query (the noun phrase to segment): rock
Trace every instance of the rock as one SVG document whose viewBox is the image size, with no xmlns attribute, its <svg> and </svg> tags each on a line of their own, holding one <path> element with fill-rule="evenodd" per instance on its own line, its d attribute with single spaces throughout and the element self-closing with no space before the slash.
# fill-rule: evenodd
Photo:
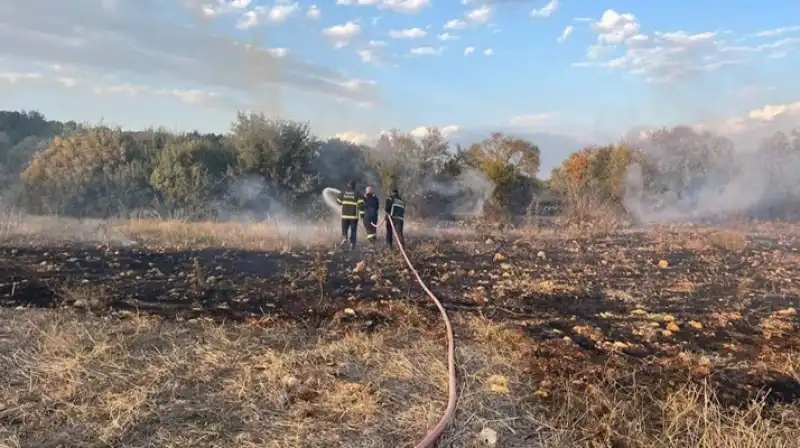
<svg viewBox="0 0 800 448">
<path fill-rule="evenodd" d="M 663 260 L 663 259 L 659 261 L 658 265 L 661 269 L 665 269 L 669 267 L 669 263 L 667 260 Z"/>
<path fill-rule="evenodd" d="M 358 262 L 353 270 L 354 273 L 358 273 L 362 272 L 366 270 L 366 262 L 362 260 Z"/>
<path fill-rule="evenodd" d="M 703 327 L 703 325 L 699 322 L 692 320 L 693 321 L 689 321 L 688 324 L 689 326 L 695 329 L 702 329 Z"/>
<path fill-rule="evenodd" d="M 479 435 L 481 442 L 488 446 L 496 446 L 498 442 L 498 435 L 496 431 L 492 429 L 487 427 L 482 430 Z"/>
<path fill-rule="evenodd" d="M 671 322 L 668 323 L 666 327 L 667 330 L 674 333 L 679 331 L 681 329 L 680 328 L 676 323 L 671 321 Z"/>
<path fill-rule="evenodd" d="M 356 312 L 354 309 L 350 308 L 346 308 L 342 311 L 347 315 L 353 316 L 357 313 Z"/>
<path fill-rule="evenodd" d="M 796 309 L 794 308 L 788 308 L 776 312 L 776 315 L 783 317 L 789 317 L 796 316 L 798 313 Z"/>
<path fill-rule="evenodd" d="M 503 254 L 499 253 L 496 253 L 493 258 L 493 261 L 496 262 L 504 261 L 506 258 Z"/>
<path fill-rule="evenodd" d="M 540 251 L 537 253 L 537 257 L 540 259 L 546 259 L 546 255 L 544 251 Z"/>
<path fill-rule="evenodd" d="M 485 244 L 493 244 L 494 242 L 491 238 L 487 238 L 485 241 Z"/>
</svg>

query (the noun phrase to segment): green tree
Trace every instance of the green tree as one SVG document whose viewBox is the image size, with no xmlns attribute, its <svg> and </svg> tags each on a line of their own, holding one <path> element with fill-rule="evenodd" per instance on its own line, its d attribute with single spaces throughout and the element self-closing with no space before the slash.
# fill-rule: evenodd
<svg viewBox="0 0 800 448">
<path fill-rule="evenodd" d="M 229 170 L 236 162 L 235 154 L 227 147 L 219 146 L 212 140 L 200 137 L 180 141 L 172 142 L 158 152 L 150 179 L 150 184 L 166 200 L 168 205 L 186 206 L 195 209 L 201 208 L 210 201 L 223 195 L 226 191 Z"/>
<path fill-rule="evenodd" d="M 231 140 L 237 159 L 235 171 L 239 176 L 255 176 L 263 182 L 270 197 L 297 211 L 303 211 L 318 188 L 320 176 L 316 169 L 316 161 L 320 153 L 321 142 L 311 134 L 308 124 L 291 121 L 267 119 L 263 114 L 245 114 L 240 112 L 232 127 Z"/>
<path fill-rule="evenodd" d="M 154 198 L 148 182 L 149 174 L 139 156 L 140 152 L 128 134 L 116 129 L 98 127 L 77 132 L 68 137 L 56 137 L 45 150 L 37 154 L 22 174 L 27 197 L 35 208 L 45 212 L 103 217 L 111 216 L 148 203 Z"/>
<path fill-rule="evenodd" d="M 512 213 L 521 214 L 526 212 L 535 192 L 536 185 L 535 178 L 540 166 L 540 150 L 536 145 L 525 140 L 504 135 L 500 133 L 493 133 L 490 137 L 477 144 L 473 144 L 468 150 L 466 157 L 469 165 L 483 172 L 494 185 L 490 210 L 494 214 Z"/>
</svg>

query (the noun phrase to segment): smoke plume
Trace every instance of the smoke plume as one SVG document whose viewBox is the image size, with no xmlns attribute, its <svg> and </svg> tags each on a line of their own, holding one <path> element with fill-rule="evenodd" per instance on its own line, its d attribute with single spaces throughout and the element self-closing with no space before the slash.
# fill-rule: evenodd
<svg viewBox="0 0 800 448">
<path fill-rule="evenodd" d="M 764 141 L 759 148 L 736 146 L 731 140 L 706 134 L 689 134 L 685 128 L 677 128 L 666 135 L 656 138 L 652 137 L 635 142 L 644 157 L 643 163 L 634 163 L 628 168 L 624 182 L 624 207 L 637 222 L 648 223 L 723 219 L 734 216 L 773 218 L 785 215 L 800 197 L 800 146 L 797 141 L 791 142 L 781 134 Z"/>
</svg>

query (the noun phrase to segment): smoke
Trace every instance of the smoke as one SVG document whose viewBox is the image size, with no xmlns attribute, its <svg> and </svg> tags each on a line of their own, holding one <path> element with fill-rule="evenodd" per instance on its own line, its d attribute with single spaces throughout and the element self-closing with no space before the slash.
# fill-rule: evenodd
<svg viewBox="0 0 800 448">
<path fill-rule="evenodd" d="M 235 179 L 229 186 L 224 200 L 215 202 L 215 214 L 219 220 L 228 221 L 253 222 L 267 220 L 276 220 L 290 222 L 294 221 L 288 209 L 280 200 L 276 199 L 276 195 L 263 179 L 253 176 Z"/>
<path fill-rule="evenodd" d="M 445 198 L 447 204 L 442 213 L 466 217 L 483 216 L 485 204 L 489 201 L 494 190 L 494 184 L 481 172 L 470 168 L 448 182 L 430 181 L 425 186 L 426 190 L 437 194 Z"/>
<path fill-rule="evenodd" d="M 722 219 L 734 216 L 774 218 L 785 214 L 800 196 L 800 146 L 782 138 L 767 140 L 756 151 L 749 146 L 737 148 L 731 140 L 704 134 L 687 135 L 685 130 L 676 128 L 663 138 L 647 138 L 636 142 L 644 157 L 644 162 L 629 165 L 624 181 L 623 205 L 636 222 L 655 223 Z"/>
</svg>

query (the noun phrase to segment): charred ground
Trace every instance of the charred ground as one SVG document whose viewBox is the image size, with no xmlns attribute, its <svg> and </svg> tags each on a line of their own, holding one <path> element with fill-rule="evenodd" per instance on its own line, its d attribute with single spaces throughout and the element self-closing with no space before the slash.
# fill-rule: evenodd
<svg viewBox="0 0 800 448">
<path fill-rule="evenodd" d="M 486 343 L 468 323 L 478 319 L 493 327 L 482 338 L 506 337 L 494 343 L 514 345 L 518 355 L 504 377 L 519 376 L 521 399 L 540 403 L 543 413 L 557 417 L 562 383 L 589 395 L 602 382 L 623 396 L 645 387 L 657 400 L 667 400 L 688 383 L 709 387 L 722 409 L 746 409 L 759 397 L 764 400 L 760 418 L 776 419 L 800 405 L 797 350 L 800 345 L 800 266 L 800 234 L 787 225 L 738 230 L 674 227 L 606 232 L 468 232 L 436 238 L 411 236 L 409 254 L 421 275 L 454 316 L 459 344 Z M 40 247 L 21 245 L 0 247 L 0 304 L 12 308 L 74 308 L 95 318 L 125 320 L 142 314 L 156 316 L 174 326 L 205 319 L 262 326 L 276 324 L 302 327 L 306 337 L 342 338 L 352 334 L 381 335 L 408 326 L 420 327 L 437 348 L 442 338 L 437 314 L 395 252 L 364 247 L 354 254 L 329 245 L 301 250 L 268 251 L 210 248 L 187 251 L 155 246 L 130 248 L 85 244 Z M 639 446 L 616 429 L 599 426 L 582 443 L 615 443 L 619 446 Z M 510 422 L 506 446 L 523 446 L 544 428 Z M 601 416 L 612 411 L 599 402 L 590 411 Z M 453 429 L 452 446 L 465 446 L 458 429 Z M 5 424 L 21 423 L 0 411 Z M 388 437 L 379 439 L 388 446 L 401 439 Z M 657 415 L 659 410 L 641 408 L 640 413 Z M 473 361 L 461 359 L 466 372 Z"/>
</svg>

